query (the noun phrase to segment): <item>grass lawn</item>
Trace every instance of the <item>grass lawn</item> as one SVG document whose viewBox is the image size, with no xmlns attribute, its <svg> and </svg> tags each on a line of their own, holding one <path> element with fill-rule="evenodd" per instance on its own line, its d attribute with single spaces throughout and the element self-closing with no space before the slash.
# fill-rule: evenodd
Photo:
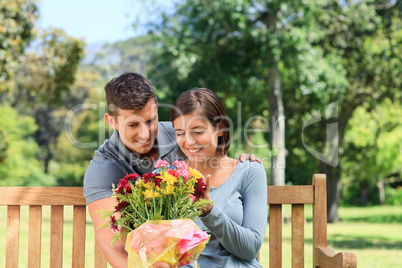
<svg viewBox="0 0 402 268">
<path fill-rule="evenodd" d="M 402 267 L 402 206 L 376 206 L 374 207 L 344 207 L 339 209 L 339 215 L 343 221 L 333 224 L 328 224 L 328 246 L 337 251 L 350 251 L 357 254 L 358 267 L 372 268 Z M 28 229 L 28 208 L 21 208 L 20 253 L 20 267 L 27 267 Z M 63 246 L 64 250 L 63 267 L 71 267 L 72 221 L 72 208 L 67 208 L 64 215 L 66 222 L 64 229 L 65 242 Z M 50 231 L 50 208 L 46 206 L 43 210 L 44 219 L 42 225 L 43 236 L 42 241 L 42 254 L 41 259 L 42 267 L 49 267 L 49 253 L 50 243 L 48 238 Z M 312 267 L 312 234 L 311 209 L 305 208 L 307 220 L 305 227 L 305 267 Z M 0 267 L 5 267 L 6 215 L 6 207 L 0 207 L 0 247 Z M 283 223 L 283 267 L 291 267 L 290 223 Z M 88 236 L 86 244 L 87 256 L 86 267 L 93 267 L 93 255 L 94 245 L 92 225 L 88 216 L 87 221 L 87 232 Z M 268 231 L 260 253 L 261 264 L 265 267 L 269 267 Z M 290 206 L 285 206 L 284 213 L 286 217 L 290 215 Z"/>
<path fill-rule="evenodd" d="M 340 207 L 338 213 L 341 219 L 339 223 L 328 224 L 328 246 L 332 248 L 336 251 L 347 251 L 356 253 L 357 259 L 358 267 L 373 268 L 402 267 L 402 206 L 375 206 L 373 207 Z M 312 267 L 312 236 L 311 209 L 306 208 L 305 213 L 308 221 L 305 227 L 305 267 Z M 284 223 L 283 228 L 283 267 L 291 267 L 291 223 Z M 261 263 L 263 267 L 269 267 L 269 253 L 268 234 L 267 232 L 260 254 Z M 290 216 L 290 206 L 285 206 L 284 212 L 285 216 Z"/>
</svg>

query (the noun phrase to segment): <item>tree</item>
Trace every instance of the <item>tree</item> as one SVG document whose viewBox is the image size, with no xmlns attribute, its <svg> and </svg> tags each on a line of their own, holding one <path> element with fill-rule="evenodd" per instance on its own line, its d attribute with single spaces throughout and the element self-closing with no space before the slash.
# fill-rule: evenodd
<svg viewBox="0 0 402 268">
<path fill-rule="evenodd" d="M 32 114 L 35 118 L 38 129 L 35 134 L 35 139 L 42 150 L 40 157 L 43 161 L 44 165 L 44 172 L 48 173 L 49 163 L 53 156 L 51 147 L 55 145 L 64 123 L 63 113 L 60 113 L 60 107 L 63 102 L 63 95 L 68 94 L 70 88 L 74 81 L 78 66 L 84 54 L 84 41 L 67 36 L 63 30 L 52 28 L 42 32 L 41 37 L 36 48 L 34 48 L 32 52 L 26 53 L 21 58 L 21 65 L 16 74 L 17 81 L 17 87 L 14 91 L 14 98 L 13 105 L 23 112 Z"/>
<path fill-rule="evenodd" d="M 7 138 L 8 144 L 6 152 L 6 156 L 0 164 L 0 185 L 5 186 L 42 186 L 44 185 L 51 186 L 55 184 L 53 178 L 45 174 L 42 169 L 41 164 L 37 159 L 39 148 L 33 137 L 36 130 L 37 130 L 37 126 L 33 117 L 28 115 L 22 115 L 14 108 L 7 104 L 0 105 L 0 127 Z"/>
<path fill-rule="evenodd" d="M 402 174 L 402 158 L 401 151 L 402 149 L 399 137 L 402 135 L 402 109 L 400 101 L 396 100 L 392 102 L 390 99 L 386 99 L 372 110 L 367 104 L 358 107 L 350 121 L 349 126 L 345 135 L 345 151 L 342 161 L 342 175 L 347 187 L 343 187 L 342 192 L 347 198 L 343 202 L 360 205 L 385 203 L 384 187 L 383 183 L 384 179 Z"/>
<path fill-rule="evenodd" d="M 285 184 L 285 111 L 282 97 L 284 74 L 296 64 L 303 70 L 302 61 L 298 61 L 301 47 L 307 55 L 313 48 L 307 45 L 309 40 L 303 39 L 306 32 L 314 29 L 311 25 L 313 18 L 314 5 L 296 1 L 289 2 L 277 1 L 205 1 L 189 1 L 178 5 L 175 13 L 163 16 L 164 20 L 157 28 L 160 32 L 164 52 L 155 60 L 157 67 L 155 72 L 150 74 L 157 81 L 166 81 L 159 88 L 171 88 L 178 92 L 197 86 L 211 87 L 224 100 L 230 118 L 235 122 L 244 122 L 258 116 L 265 123 L 264 138 L 270 138 L 271 166 L 270 183 L 276 185 Z M 299 85 L 309 86 L 316 81 L 293 77 Z M 245 134 L 243 140 L 237 138 L 236 143 L 248 143 L 250 134 Z M 234 137 L 242 137 L 243 129 L 241 125 L 237 125 L 234 130 L 241 133 Z M 242 112 L 239 116 L 239 106 L 235 103 L 241 103 Z M 170 91 L 172 96 L 177 93 Z M 265 153 L 270 154 L 266 147 Z M 267 98 L 261 98 L 262 93 Z M 314 34 L 319 36 L 315 29 Z M 310 39 L 315 40 L 313 35 Z"/>
<path fill-rule="evenodd" d="M 0 3 L 0 93 L 7 90 L 9 91 L 13 88 L 14 82 L 14 73 L 19 64 L 19 58 L 22 53 L 23 55 L 24 50 L 35 37 L 34 24 L 38 16 L 38 9 L 35 1 L 33 0 L 20 1 L 8 0 L 1 0 Z"/>
<path fill-rule="evenodd" d="M 317 15 L 319 27 L 324 30 L 325 36 L 318 43 L 323 49 L 325 55 L 339 55 L 343 58 L 341 64 L 348 82 L 339 94 L 334 94 L 330 97 L 333 102 L 337 102 L 339 114 L 338 121 L 338 135 L 334 136 L 332 140 L 322 136 L 320 138 L 323 148 L 329 144 L 330 147 L 342 146 L 347 128 L 355 110 L 362 105 L 367 105 L 372 108 L 387 98 L 393 99 L 400 98 L 402 60 L 401 53 L 402 31 L 399 6 L 401 1 L 387 1 L 387 5 L 380 5 L 375 1 L 348 2 L 344 5 L 334 1 L 328 1 L 327 8 Z M 319 162 L 320 170 L 327 174 L 328 178 L 327 186 L 328 190 L 328 221 L 332 222 L 338 220 L 337 210 L 341 189 L 341 168 L 340 164 L 332 166 L 323 161 Z"/>
</svg>

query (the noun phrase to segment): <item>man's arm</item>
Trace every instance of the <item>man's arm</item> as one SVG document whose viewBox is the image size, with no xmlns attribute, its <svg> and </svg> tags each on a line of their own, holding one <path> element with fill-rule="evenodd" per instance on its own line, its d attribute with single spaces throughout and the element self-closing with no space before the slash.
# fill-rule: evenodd
<svg viewBox="0 0 402 268">
<path fill-rule="evenodd" d="M 92 221 L 95 232 L 95 237 L 101 252 L 109 263 L 115 268 L 127 268 L 127 253 L 125 250 L 125 245 L 120 241 L 116 241 L 113 247 L 111 241 L 114 234 L 113 230 L 110 228 L 97 228 L 104 223 L 105 219 L 102 218 L 100 213 L 93 213 L 100 209 L 112 209 L 116 205 L 116 201 L 111 198 L 104 198 L 95 201 L 88 204 L 88 208 Z"/>
</svg>

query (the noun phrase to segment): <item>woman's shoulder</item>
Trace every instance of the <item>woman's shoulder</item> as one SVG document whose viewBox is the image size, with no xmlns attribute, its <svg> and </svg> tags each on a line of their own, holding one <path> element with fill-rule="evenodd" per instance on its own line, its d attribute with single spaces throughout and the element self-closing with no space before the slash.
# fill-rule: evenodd
<svg viewBox="0 0 402 268">
<path fill-rule="evenodd" d="M 246 170 L 252 173 L 259 173 L 264 172 L 265 174 L 265 169 L 263 165 L 255 161 L 254 161 L 247 160 L 243 162 L 239 161 L 237 165 L 238 165 L 238 168 L 242 170 Z"/>
</svg>

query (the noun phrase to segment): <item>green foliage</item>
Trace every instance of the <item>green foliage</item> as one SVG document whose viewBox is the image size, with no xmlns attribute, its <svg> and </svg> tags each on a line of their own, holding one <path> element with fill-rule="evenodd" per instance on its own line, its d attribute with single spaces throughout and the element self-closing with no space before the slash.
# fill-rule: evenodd
<svg viewBox="0 0 402 268">
<path fill-rule="evenodd" d="M 374 204 L 378 202 L 378 190 L 376 185 L 379 179 L 383 179 L 393 175 L 402 173 L 402 161 L 400 137 L 402 136 L 402 108 L 399 101 L 392 102 L 390 99 L 385 99 L 383 104 L 379 105 L 373 110 L 367 111 L 368 105 L 357 108 L 350 122 L 350 126 L 346 133 L 343 158 L 341 163 L 342 167 L 342 176 L 344 179 L 344 190 L 345 202 L 353 203 L 353 200 L 360 197 L 363 188 L 368 192 L 367 201 Z"/>
<path fill-rule="evenodd" d="M 60 110 L 63 125 L 55 143 L 51 148 L 53 157 L 50 165 L 49 172 L 57 179 L 58 185 L 73 186 L 82 186 L 83 177 L 90 160 L 92 159 L 94 151 L 102 144 L 105 138 L 109 137 L 108 129 L 103 116 L 106 111 L 104 100 L 103 88 L 101 75 L 97 71 L 85 69 L 78 72 L 75 82 L 72 86 L 69 94 L 63 97 L 64 108 Z"/>
<path fill-rule="evenodd" d="M 4 162 L 6 160 L 7 156 L 7 151 L 9 147 L 9 141 L 7 133 L 7 130 L 3 127 L 1 127 L 0 130 L 0 164 Z"/>
<path fill-rule="evenodd" d="M 34 140 L 33 136 L 37 128 L 34 118 L 30 116 L 26 116 L 18 114 L 17 110 L 6 104 L 0 105 L 0 129 L 7 129 L 7 136 L 9 140 L 9 145 L 6 151 L 7 157 L 0 165 L 0 185 L 7 186 L 33 186 L 46 185 L 50 186 L 56 184 L 53 178 L 44 174 L 41 164 L 36 158 L 39 151 L 38 146 Z"/>
<path fill-rule="evenodd" d="M 14 95 L 24 97 L 24 100 L 37 106 L 40 104 L 45 107 L 56 107 L 62 104 L 63 93 L 67 93 L 74 82 L 76 73 L 84 54 L 85 41 L 67 36 L 64 30 L 53 28 L 47 30 L 42 30 L 35 46 L 33 52 L 25 53 L 21 60 L 22 64 L 18 71 L 18 88 Z"/>
<path fill-rule="evenodd" d="M 14 0 L 1 0 L 0 3 L 0 92 L 3 91 L 12 89 L 15 84 L 14 77 L 14 73 L 19 65 L 19 58 L 28 44 L 32 41 L 35 36 L 35 31 L 33 30 L 34 24 L 38 16 L 38 8 L 35 0 L 16 1 Z"/>
<path fill-rule="evenodd" d="M 402 205 L 402 190 L 401 186 L 397 187 L 398 188 L 393 188 L 389 186 L 385 187 L 385 196 L 386 204 L 389 205 L 393 205 L 398 206 Z"/>
</svg>

